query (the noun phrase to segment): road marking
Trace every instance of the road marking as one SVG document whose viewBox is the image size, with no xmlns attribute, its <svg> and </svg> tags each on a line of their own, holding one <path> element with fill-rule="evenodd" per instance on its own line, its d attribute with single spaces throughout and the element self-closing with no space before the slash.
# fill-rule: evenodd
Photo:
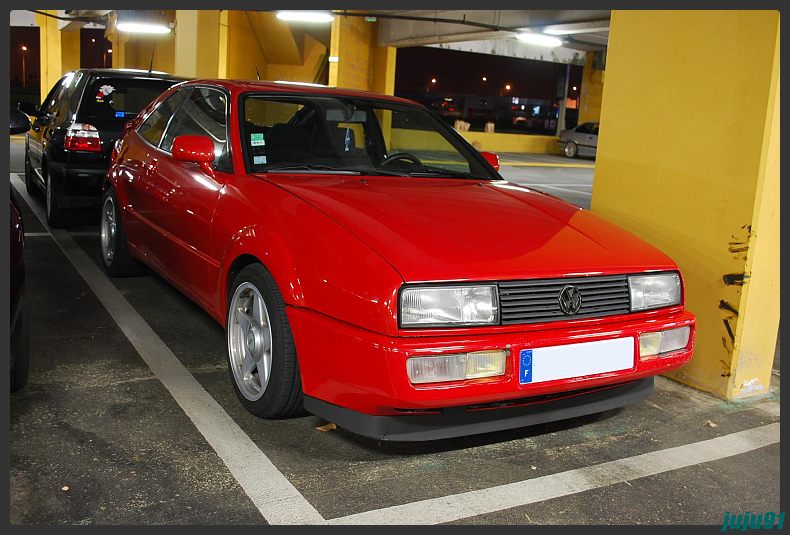
<svg viewBox="0 0 790 535">
<path fill-rule="evenodd" d="M 594 169 L 596 165 L 592 164 L 551 163 L 531 162 L 504 162 L 500 161 L 500 166 L 520 166 L 543 167 L 573 168 L 585 168 Z"/>
<path fill-rule="evenodd" d="M 453 521 L 544 501 L 674 470 L 741 454 L 780 442 L 780 423 L 772 423 L 767 425 L 695 443 L 657 451 L 604 463 L 500 486 L 370 511 L 329 520 L 328 524 L 435 524 Z"/>
<path fill-rule="evenodd" d="M 197 381 L 104 274 L 65 230 L 49 228 L 42 208 L 30 198 L 17 174 L 11 173 L 11 182 L 85 281 L 115 321 L 157 378 L 159 379 L 221 459 L 269 524 L 325 524 L 325 519 L 278 470 L 268 458 Z"/>
<path fill-rule="evenodd" d="M 537 187 L 541 186 L 548 187 L 552 186 L 556 187 L 558 186 L 571 187 L 592 188 L 592 184 L 582 184 L 574 183 L 576 184 L 552 183 L 536 183 L 522 182 L 518 182 L 519 185 L 530 187 Z"/>
<path fill-rule="evenodd" d="M 591 192 L 578 191 L 552 185 L 543 184 L 538 187 L 545 188 L 553 189 L 566 192 L 577 194 L 588 196 L 592 196 Z M 536 187 L 539 185 L 529 185 Z"/>
</svg>

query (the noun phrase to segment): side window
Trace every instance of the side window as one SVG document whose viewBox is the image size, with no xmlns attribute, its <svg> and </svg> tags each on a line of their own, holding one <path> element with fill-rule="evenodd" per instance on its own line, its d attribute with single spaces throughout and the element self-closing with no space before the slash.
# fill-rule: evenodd
<svg viewBox="0 0 790 535">
<path fill-rule="evenodd" d="M 599 125 L 595 124 L 597 125 L 593 125 L 591 133 L 594 135 L 598 135 L 599 131 Z"/>
<path fill-rule="evenodd" d="M 66 79 L 68 75 L 65 76 L 56 83 L 42 103 L 39 114 L 44 115 L 48 113 L 53 114 L 56 109 L 59 95 L 63 87 L 63 83 Z"/>
<path fill-rule="evenodd" d="M 215 158 L 212 164 L 214 168 L 221 171 L 232 172 L 231 163 L 227 140 L 227 99 L 224 93 L 218 90 L 200 87 L 194 89 L 189 97 L 174 116 L 163 138 L 161 149 L 171 153 L 174 139 L 181 135 L 197 135 L 209 137 L 215 143 Z"/>
<path fill-rule="evenodd" d="M 189 90 L 179 90 L 169 97 L 156 108 L 140 126 L 137 131 L 138 134 L 154 146 L 158 146 L 168 122 L 175 111 L 189 92 Z"/>
<path fill-rule="evenodd" d="M 591 131 L 591 124 L 589 123 L 584 123 L 576 128 L 575 131 L 578 133 L 582 133 L 589 134 Z"/>
</svg>

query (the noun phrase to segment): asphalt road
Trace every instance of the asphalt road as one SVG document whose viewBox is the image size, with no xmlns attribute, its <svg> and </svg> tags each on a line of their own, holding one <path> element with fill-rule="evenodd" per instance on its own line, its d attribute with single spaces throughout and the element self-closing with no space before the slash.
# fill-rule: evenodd
<svg viewBox="0 0 790 535">
<path fill-rule="evenodd" d="M 24 197 L 27 310 L 30 318 L 31 371 L 28 386 L 10 396 L 10 524 L 258 524 L 303 521 L 336 523 L 591 524 L 721 524 L 725 513 L 780 512 L 779 363 L 768 398 L 732 405 L 659 377 L 654 394 L 637 404 L 602 414 L 521 429 L 429 443 L 379 443 L 339 429 L 324 432 L 316 429 L 328 422 L 310 415 L 285 420 L 265 421 L 246 413 L 234 395 L 226 365 L 224 331 L 207 314 L 154 273 L 131 279 L 106 279 L 101 268 L 96 214 L 84 213 L 80 226 L 50 233 L 35 214 L 42 212 L 43 196 Z M 503 165 L 505 177 L 589 206 L 593 169 Z M 20 185 L 22 144 L 11 139 L 11 184 Z M 503 160 L 530 164 L 545 157 L 511 157 Z M 546 163 L 565 163 L 559 157 Z"/>
</svg>

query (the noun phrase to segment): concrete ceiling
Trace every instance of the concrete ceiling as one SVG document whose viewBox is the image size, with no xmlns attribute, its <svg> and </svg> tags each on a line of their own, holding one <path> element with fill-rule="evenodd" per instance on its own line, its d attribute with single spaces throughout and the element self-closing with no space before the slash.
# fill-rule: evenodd
<svg viewBox="0 0 790 535">
<path fill-rule="evenodd" d="M 379 37 L 379 46 L 394 46 L 398 47 L 435 45 L 450 43 L 512 39 L 522 30 L 549 33 L 563 40 L 562 48 L 579 51 L 605 50 L 607 45 L 610 15 L 610 10 L 438 10 L 371 10 L 370 15 L 379 17 L 380 26 Z M 407 20 L 387 17 L 413 17 L 425 20 Z M 431 19 L 453 20 L 458 22 L 435 22 Z"/>
</svg>

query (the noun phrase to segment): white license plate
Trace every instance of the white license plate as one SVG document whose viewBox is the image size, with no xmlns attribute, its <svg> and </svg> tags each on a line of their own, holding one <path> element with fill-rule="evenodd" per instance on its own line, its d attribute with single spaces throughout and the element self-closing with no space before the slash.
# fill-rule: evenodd
<svg viewBox="0 0 790 535">
<path fill-rule="evenodd" d="M 634 367 L 634 337 L 621 338 L 540 348 L 524 349 L 520 351 L 519 378 L 520 384 L 527 384 L 592 375 L 597 374 L 630 369 Z"/>
</svg>

